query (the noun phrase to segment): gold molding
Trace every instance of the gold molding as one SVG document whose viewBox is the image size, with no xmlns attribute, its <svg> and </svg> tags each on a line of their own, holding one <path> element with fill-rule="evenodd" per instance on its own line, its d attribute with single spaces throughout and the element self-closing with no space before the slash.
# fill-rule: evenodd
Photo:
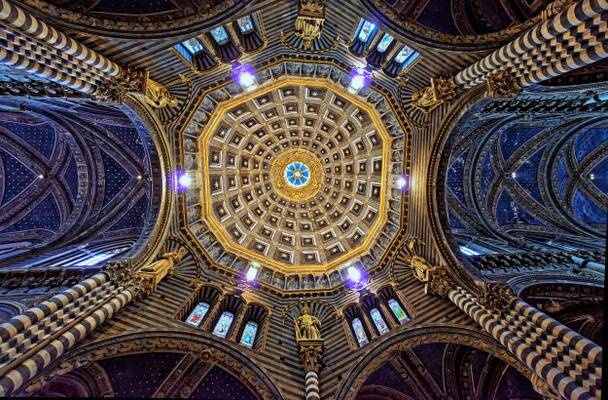
<svg viewBox="0 0 608 400">
<path fill-rule="evenodd" d="M 364 241 L 357 247 L 337 258 L 329 262 L 313 265 L 287 265 L 254 252 L 239 245 L 235 245 L 225 232 L 221 222 L 217 220 L 211 209 L 211 202 L 204 201 L 206 197 L 211 198 L 211 192 L 208 176 L 203 176 L 201 190 L 202 220 L 209 225 L 224 249 L 246 259 L 258 261 L 265 266 L 276 269 L 283 273 L 288 272 L 331 272 L 349 259 L 366 252 L 377 237 L 388 218 L 388 210 L 386 206 L 386 196 L 389 191 L 389 166 L 384 165 L 382 170 L 379 217 L 375 222 Z M 391 160 L 390 153 L 392 140 L 375 108 L 371 105 L 354 96 L 328 79 L 289 76 L 280 78 L 266 86 L 251 92 L 247 92 L 228 100 L 222 102 L 217 105 L 209 121 L 199 136 L 199 151 L 201 159 L 200 168 L 206 168 L 209 164 L 207 150 L 211 136 L 216 130 L 226 112 L 230 109 L 260 96 L 289 85 L 294 85 L 319 87 L 336 92 L 370 115 L 377 133 L 381 136 L 383 145 L 382 152 L 383 160 Z"/>
</svg>

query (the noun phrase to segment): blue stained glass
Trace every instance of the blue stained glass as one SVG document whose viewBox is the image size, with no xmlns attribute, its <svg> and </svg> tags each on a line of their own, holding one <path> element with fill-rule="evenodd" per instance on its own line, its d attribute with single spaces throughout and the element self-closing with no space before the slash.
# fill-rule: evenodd
<svg viewBox="0 0 608 400">
<path fill-rule="evenodd" d="M 202 302 L 197 305 L 188 317 L 185 322 L 195 327 L 199 327 L 203 320 L 210 307 L 209 304 Z"/>
<path fill-rule="evenodd" d="M 396 63 L 401 64 L 405 61 L 408 56 L 414 52 L 414 50 L 408 46 L 404 46 L 395 57 L 394 60 Z"/>
<path fill-rule="evenodd" d="M 383 53 L 387 50 L 388 46 L 392 43 L 393 39 L 390 35 L 386 34 L 385 33 L 380 42 L 377 46 L 377 51 L 381 53 Z"/>
<path fill-rule="evenodd" d="M 375 325 L 380 335 L 384 335 L 384 334 L 388 333 L 389 329 L 386 323 L 377 308 L 375 308 L 370 311 L 370 314 Z"/>
<path fill-rule="evenodd" d="M 258 328 L 258 324 L 252 321 L 248 321 L 244 329 L 241 339 L 240 343 L 245 347 L 252 348 L 254 343 Z"/>
<path fill-rule="evenodd" d="M 210 31 L 215 40 L 218 44 L 222 45 L 228 42 L 229 40 L 228 34 L 223 26 L 222 26 L 214 28 Z"/>
<path fill-rule="evenodd" d="M 229 330 L 233 320 L 235 316 L 230 312 L 224 311 L 221 316 L 214 329 L 212 333 L 218 337 L 225 338 Z"/>
<path fill-rule="evenodd" d="M 364 42 L 367 42 L 371 34 L 375 28 L 375 24 L 372 23 L 366 20 L 365 21 L 358 35 L 358 39 Z"/>
<path fill-rule="evenodd" d="M 237 21 L 239 28 L 242 33 L 247 33 L 253 30 L 253 24 L 250 16 L 246 16 L 239 18 Z"/>
<path fill-rule="evenodd" d="M 352 326 L 355 333 L 355 335 L 360 347 L 361 347 L 369 343 L 367 336 L 363 328 L 361 321 L 357 318 L 356 318 L 352 320 Z"/>
<path fill-rule="evenodd" d="M 393 313 L 398 320 L 399 320 L 400 324 L 407 323 L 405 322 L 411 321 L 409 317 L 398 302 L 394 299 L 388 299 L 388 304 Z"/>
<path fill-rule="evenodd" d="M 183 46 L 193 55 L 200 51 L 204 49 L 202 45 L 199 40 L 195 38 L 191 38 L 183 42 L 182 43 Z"/>
<path fill-rule="evenodd" d="M 295 161 L 290 164 L 286 167 L 284 172 L 284 176 L 289 185 L 298 188 L 307 185 L 310 179 L 310 171 L 307 165 L 299 161 Z"/>
</svg>

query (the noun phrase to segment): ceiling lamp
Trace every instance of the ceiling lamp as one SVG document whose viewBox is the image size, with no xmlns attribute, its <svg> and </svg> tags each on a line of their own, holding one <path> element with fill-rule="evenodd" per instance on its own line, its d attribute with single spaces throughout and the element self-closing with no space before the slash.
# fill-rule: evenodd
<svg viewBox="0 0 608 400">
<path fill-rule="evenodd" d="M 368 66 L 365 68 L 355 68 L 351 73 L 351 78 L 350 83 L 348 87 L 349 92 L 356 94 L 363 88 L 368 86 L 371 80 L 371 71 Z"/>
<path fill-rule="evenodd" d="M 249 267 L 246 273 L 245 279 L 250 282 L 254 281 L 256 278 L 260 268 L 260 264 L 256 262 L 251 262 Z"/>
<path fill-rule="evenodd" d="M 405 176 L 401 175 L 400 174 L 397 178 L 395 183 L 398 190 L 404 191 L 407 190 L 407 180 Z"/>
<path fill-rule="evenodd" d="M 347 280 L 345 281 L 345 285 L 348 289 L 353 290 L 360 290 L 364 288 L 368 280 L 368 277 L 362 264 L 359 260 L 350 264 L 346 268 Z"/>
<path fill-rule="evenodd" d="M 192 183 L 192 178 L 182 169 L 176 169 L 175 172 L 169 175 L 169 186 L 173 188 L 177 193 L 182 193 L 188 190 Z"/>
<path fill-rule="evenodd" d="M 235 63 L 232 69 L 232 74 L 233 80 L 237 83 L 242 87 L 244 91 L 251 91 L 257 87 L 257 83 L 255 75 L 255 71 L 253 67 L 249 64 L 245 64 Z"/>
</svg>

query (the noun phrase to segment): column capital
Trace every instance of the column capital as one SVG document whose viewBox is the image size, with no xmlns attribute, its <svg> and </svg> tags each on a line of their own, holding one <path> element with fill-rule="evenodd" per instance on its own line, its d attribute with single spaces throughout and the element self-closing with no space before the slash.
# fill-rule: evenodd
<svg viewBox="0 0 608 400">
<path fill-rule="evenodd" d="M 509 307 L 517 298 L 517 297 L 511 288 L 506 284 L 498 282 L 485 282 L 483 285 L 482 293 L 479 299 L 480 303 L 486 308 L 490 310 L 497 310 L 502 311 Z"/>
<path fill-rule="evenodd" d="M 443 297 L 447 297 L 449 291 L 454 285 L 454 284 L 444 267 L 436 266 L 426 271 L 425 294 L 432 294 L 437 295 Z"/>
<path fill-rule="evenodd" d="M 414 91 L 411 96 L 411 101 L 414 107 L 426 113 L 428 113 L 440 105 L 455 98 L 461 88 L 454 81 L 453 77 L 439 77 L 431 79 L 431 85 L 423 89 Z"/>
<path fill-rule="evenodd" d="M 514 77 L 506 70 L 501 70 L 489 75 L 486 82 L 489 95 L 491 96 L 493 100 L 500 100 L 513 98 L 521 92 L 521 88 Z"/>
<path fill-rule="evenodd" d="M 320 369 L 322 365 L 322 356 L 324 340 L 320 339 L 318 340 L 298 340 L 299 353 L 299 357 L 300 361 L 306 372 L 313 371 L 318 374 Z"/>
<path fill-rule="evenodd" d="M 131 69 L 123 69 L 119 75 L 111 77 L 104 81 L 102 84 L 98 85 L 92 96 L 97 100 L 107 102 L 112 102 L 123 103 L 128 93 L 133 93 L 146 94 L 148 78 L 148 71 Z"/>
<path fill-rule="evenodd" d="M 133 280 L 134 271 L 131 263 L 131 259 L 122 259 L 120 260 L 115 260 L 107 263 L 105 267 L 100 271 L 105 273 L 111 281 L 119 285 L 125 285 Z"/>
</svg>

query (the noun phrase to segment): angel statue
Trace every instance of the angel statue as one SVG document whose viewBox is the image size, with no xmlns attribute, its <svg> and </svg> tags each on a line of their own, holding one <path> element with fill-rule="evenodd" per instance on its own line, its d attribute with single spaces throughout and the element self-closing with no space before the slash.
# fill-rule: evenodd
<svg viewBox="0 0 608 400">
<path fill-rule="evenodd" d="M 321 324 L 320 320 L 315 316 L 310 314 L 309 308 L 305 306 L 302 310 L 302 314 L 294 321 L 295 326 L 296 338 L 297 341 L 312 340 L 321 340 L 320 330 Z"/>
</svg>

